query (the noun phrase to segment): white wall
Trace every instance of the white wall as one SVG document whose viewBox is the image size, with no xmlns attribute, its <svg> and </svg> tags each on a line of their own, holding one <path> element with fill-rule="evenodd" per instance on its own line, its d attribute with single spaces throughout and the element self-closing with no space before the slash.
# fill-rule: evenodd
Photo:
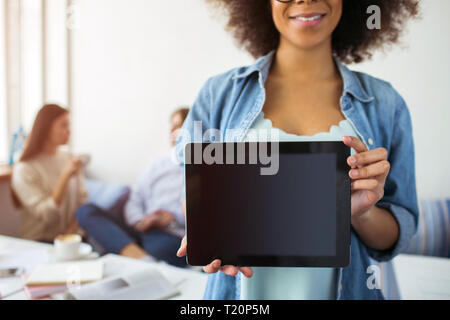
<svg viewBox="0 0 450 320">
<path fill-rule="evenodd" d="M 408 32 L 403 39 L 403 44 L 383 54 L 378 54 L 372 61 L 359 65 L 356 69 L 364 71 L 391 82 L 405 99 L 411 111 L 416 149 L 416 160 L 417 188 L 420 197 L 431 197 L 450 196 L 450 72 L 450 22 L 445 13 L 450 11 L 450 1 L 444 0 L 422 0 L 422 19 L 416 22 L 411 23 Z"/>
<path fill-rule="evenodd" d="M 232 38 L 223 30 L 223 22 L 205 4 L 205 0 L 183 0 L 161 1 L 135 0 L 77 0 L 78 26 L 74 33 L 73 52 L 74 59 L 73 92 L 74 147 L 77 152 L 89 152 L 94 156 L 90 170 L 96 177 L 107 180 L 133 184 L 137 175 L 149 160 L 168 149 L 168 116 L 178 104 L 192 104 L 200 87 L 209 76 L 252 61 L 249 55 L 235 48 Z M 397 48 L 386 55 L 377 55 L 375 60 L 353 67 L 390 81 L 404 97 L 410 107 L 413 120 L 417 157 L 417 180 L 420 197 L 450 196 L 450 154 L 449 143 L 445 140 L 450 136 L 449 119 L 450 48 L 449 39 L 450 22 L 445 16 L 450 10 L 450 2 L 446 0 L 423 0 L 423 20 L 412 23 L 409 34 L 404 38 L 405 48 Z"/>
<path fill-rule="evenodd" d="M 137 175 L 151 158 L 168 150 L 168 117 L 178 104 L 192 104 L 201 86 L 208 77 L 237 65 L 250 63 L 252 59 L 234 48 L 232 41 L 210 15 L 202 0 L 151 1 L 147 0 L 78 0 L 79 18 L 78 28 L 74 33 L 74 119 L 74 145 L 76 150 L 93 153 L 91 170 L 97 177 L 111 181 L 133 183 Z"/>
</svg>

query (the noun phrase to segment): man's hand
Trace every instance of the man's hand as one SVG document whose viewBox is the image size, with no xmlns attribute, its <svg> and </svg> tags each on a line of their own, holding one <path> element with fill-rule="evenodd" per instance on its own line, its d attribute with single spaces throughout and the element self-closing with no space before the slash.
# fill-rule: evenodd
<svg viewBox="0 0 450 320">
<path fill-rule="evenodd" d="M 154 213 L 157 217 L 157 219 L 155 223 L 155 227 L 158 228 L 163 229 L 165 228 L 171 223 L 175 220 L 174 215 L 168 211 L 164 210 L 159 210 L 154 212 Z"/>
<path fill-rule="evenodd" d="M 134 226 L 136 230 L 143 233 L 146 232 L 154 226 L 157 219 L 156 215 L 155 215 L 152 213 L 150 213 L 137 223 Z"/>
<path fill-rule="evenodd" d="M 157 211 L 150 213 L 135 225 L 135 229 L 141 232 L 146 232 L 152 228 L 156 228 L 163 229 L 173 221 L 175 220 L 173 215 L 169 212 L 165 210 L 157 210 Z"/>
</svg>

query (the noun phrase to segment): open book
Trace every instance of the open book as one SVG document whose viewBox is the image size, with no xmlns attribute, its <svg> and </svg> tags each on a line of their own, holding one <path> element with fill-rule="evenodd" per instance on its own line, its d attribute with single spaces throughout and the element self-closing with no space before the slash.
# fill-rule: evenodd
<svg viewBox="0 0 450 320">
<path fill-rule="evenodd" d="M 72 288 L 68 291 L 72 299 L 85 300 L 156 300 L 167 299 L 180 293 L 176 287 L 170 282 L 155 268 L 147 268 L 142 270 L 105 279 L 97 282 L 84 285 L 77 288 Z"/>
</svg>

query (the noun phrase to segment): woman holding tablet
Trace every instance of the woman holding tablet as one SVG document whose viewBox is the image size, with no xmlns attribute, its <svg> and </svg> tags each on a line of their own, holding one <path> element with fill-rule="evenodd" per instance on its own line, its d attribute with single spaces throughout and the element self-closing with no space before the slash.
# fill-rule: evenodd
<svg viewBox="0 0 450 320">
<path fill-rule="evenodd" d="M 352 149 L 352 156 L 348 157 L 349 175 L 352 181 L 351 212 L 351 264 L 345 268 L 308 270 L 304 268 L 283 269 L 222 266 L 220 260 L 213 261 L 203 269 L 210 274 L 205 294 L 206 299 L 310 299 L 384 299 L 380 289 L 368 289 L 366 271 L 370 264 L 369 257 L 382 261 L 390 260 L 407 246 L 417 227 L 418 211 L 415 182 L 414 147 L 410 115 L 404 100 L 389 83 L 365 74 L 351 71 L 343 63 L 360 62 L 371 57 L 372 52 L 388 44 L 396 43 L 406 20 L 418 14 L 417 0 L 388 1 L 336 0 L 283 1 L 279 0 L 209 0 L 225 10 L 229 17 L 228 28 L 242 46 L 258 60 L 251 66 L 237 68 L 211 78 L 204 85 L 184 125 L 184 130 L 194 137 L 194 122 L 201 121 L 203 133 L 210 129 L 218 129 L 224 141 L 228 141 L 227 129 L 239 129 L 241 133 L 233 137 L 237 141 L 245 141 L 248 130 L 252 128 L 280 130 L 280 140 L 305 141 L 324 138 L 340 139 Z M 377 9 L 382 28 L 368 29 L 369 7 Z M 187 242 L 185 238 L 177 255 L 184 256 Z"/>
</svg>

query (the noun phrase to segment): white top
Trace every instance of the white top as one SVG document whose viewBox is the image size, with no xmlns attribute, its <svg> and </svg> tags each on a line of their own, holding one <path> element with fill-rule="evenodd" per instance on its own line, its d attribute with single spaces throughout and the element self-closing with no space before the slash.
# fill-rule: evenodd
<svg viewBox="0 0 450 320">
<path fill-rule="evenodd" d="M 20 232 L 22 238 L 41 241 L 53 241 L 53 239 L 68 228 L 75 218 L 75 213 L 78 207 L 86 202 L 88 198 L 87 190 L 84 184 L 84 180 L 81 172 L 69 179 L 61 204 L 57 206 L 52 197 L 53 192 L 57 185 L 61 173 L 72 156 L 70 153 L 59 149 L 54 155 L 43 153 L 30 160 L 24 162 L 20 162 L 14 165 L 12 180 L 12 187 L 20 201 L 22 206 L 21 215 L 21 225 Z"/>
</svg>

